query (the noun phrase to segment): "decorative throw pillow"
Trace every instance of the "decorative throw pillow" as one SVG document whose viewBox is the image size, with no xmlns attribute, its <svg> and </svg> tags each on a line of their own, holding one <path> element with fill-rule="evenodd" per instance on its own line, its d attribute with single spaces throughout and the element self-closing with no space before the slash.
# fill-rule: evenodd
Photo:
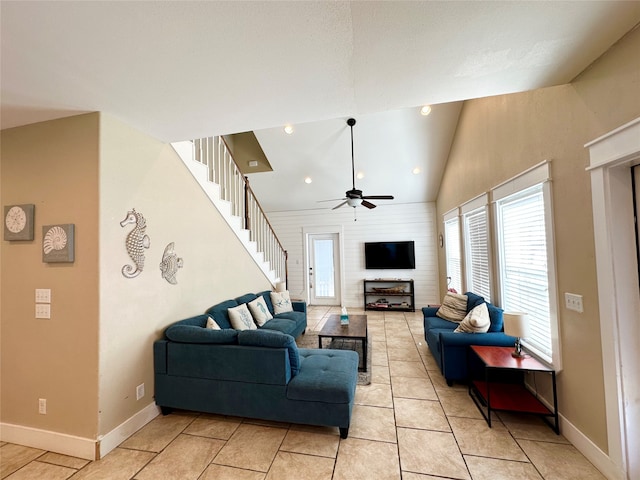
<svg viewBox="0 0 640 480">
<path fill-rule="evenodd" d="M 210 316 L 207 320 L 206 329 L 220 330 L 220 327 Z"/>
<path fill-rule="evenodd" d="M 467 313 L 466 306 L 467 308 L 467 296 L 460 294 L 448 292 L 444 298 L 441 306 L 436 313 L 437 316 L 446 320 L 457 322 L 461 322 L 465 317 Z"/>
<path fill-rule="evenodd" d="M 485 333 L 488 331 L 490 324 L 489 312 L 486 303 L 482 303 L 472 309 L 458 325 L 454 332 L 459 333 Z"/>
<path fill-rule="evenodd" d="M 276 314 L 294 311 L 293 310 L 288 290 L 281 292 L 271 292 L 271 298 L 273 305 L 275 314 Z"/>
<path fill-rule="evenodd" d="M 254 321 L 260 327 L 264 325 L 268 321 L 272 319 L 273 317 L 266 304 L 264 297 L 260 296 L 254 300 L 248 303 L 248 306 Z"/>
<path fill-rule="evenodd" d="M 230 308 L 228 310 L 231 326 L 236 330 L 250 330 L 257 329 L 257 327 L 246 304 L 243 304 L 236 307 Z"/>
</svg>

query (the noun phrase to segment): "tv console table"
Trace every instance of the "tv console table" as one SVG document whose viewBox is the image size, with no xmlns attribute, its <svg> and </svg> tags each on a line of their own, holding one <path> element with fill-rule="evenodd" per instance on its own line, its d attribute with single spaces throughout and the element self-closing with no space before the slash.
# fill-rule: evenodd
<svg viewBox="0 0 640 480">
<path fill-rule="evenodd" d="M 364 310 L 393 311 L 415 312 L 414 289 L 414 283 L 413 279 L 364 279 Z"/>
</svg>

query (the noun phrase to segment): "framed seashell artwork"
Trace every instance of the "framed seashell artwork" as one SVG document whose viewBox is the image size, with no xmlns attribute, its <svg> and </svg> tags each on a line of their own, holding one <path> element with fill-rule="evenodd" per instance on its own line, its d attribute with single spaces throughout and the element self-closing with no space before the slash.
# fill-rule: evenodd
<svg viewBox="0 0 640 480">
<path fill-rule="evenodd" d="M 75 224 L 58 224 L 56 225 L 46 225 L 42 227 L 43 235 L 43 244 L 42 248 L 43 262 L 48 263 L 65 263 L 74 262 L 74 234 Z"/>
</svg>

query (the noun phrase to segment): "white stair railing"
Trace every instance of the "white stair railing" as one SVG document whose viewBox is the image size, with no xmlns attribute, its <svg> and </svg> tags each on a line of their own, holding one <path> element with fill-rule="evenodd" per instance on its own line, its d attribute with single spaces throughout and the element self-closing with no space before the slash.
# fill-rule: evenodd
<svg viewBox="0 0 640 480">
<path fill-rule="evenodd" d="M 230 203 L 232 215 L 242 218 L 242 226 L 250 232 L 250 240 L 256 243 L 258 251 L 263 253 L 265 261 L 269 262 L 270 266 L 280 281 L 287 281 L 287 253 L 281 244 L 249 184 L 248 179 L 240 172 L 232 155 L 226 143 L 222 137 L 217 136 L 193 140 L 193 159 L 207 166 L 208 180 L 220 186 L 220 197 Z"/>
</svg>

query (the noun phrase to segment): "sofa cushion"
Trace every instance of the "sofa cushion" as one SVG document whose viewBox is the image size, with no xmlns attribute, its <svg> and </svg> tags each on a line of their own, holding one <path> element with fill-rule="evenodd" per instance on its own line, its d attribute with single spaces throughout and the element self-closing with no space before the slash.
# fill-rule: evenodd
<svg viewBox="0 0 640 480">
<path fill-rule="evenodd" d="M 248 303 L 256 299 L 257 295 L 253 293 L 248 293 L 234 299 L 237 303 L 239 305 L 246 303 Z"/>
<path fill-rule="evenodd" d="M 228 311 L 229 316 L 231 325 L 235 330 L 253 330 L 257 329 L 257 327 L 246 304 L 242 304 L 235 307 L 229 308 Z"/>
<path fill-rule="evenodd" d="M 287 348 L 292 376 L 297 375 L 300 369 L 300 359 L 297 346 L 293 337 L 287 334 L 272 330 L 258 329 L 260 330 L 245 330 L 238 333 L 238 341 L 239 345 L 275 348 Z"/>
<path fill-rule="evenodd" d="M 487 305 L 489 314 L 490 322 L 489 332 L 503 332 L 503 310 L 500 308 L 493 305 L 489 303 Z"/>
<path fill-rule="evenodd" d="M 437 348 L 435 354 L 440 355 L 440 333 L 453 333 L 453 330 L 448 328 L 444 329 L 445 328 L 434 328 L 429 330 L 426 334 L 426 339 L 428 344 L 433 347 Z"/>
<path fill-rule="evenodd" d="M 292 311 L 291 312 L 287 312 L 278 314 L 273 318 L 279 318 L 292 320 L 296 322 L 297 323 L 303 322 L 306 318 L 306 314 L 302 312 Z"/>
<path fill-rule="evenodd" d="M 277 315 L 281 313 L 289 312 L 293 311 L 293 310 L 288 290 L 281 292 L 271 292 L 271 299 L 274 309 L 274 314 Z"/>
<path fill-rule="evenodd" d="M 460 323 L 454 332 L 459 333 L 486 333 L 490 326 L 489 312 L 486 303 L 482 302 L 471 310 Z"/>
<path fill-rule="evenodd" d="M 166 329 L 165 335 L 168 339 L 176 342 L 185 343 L 216 344 L 233 344 L 237 343 L 237 332 L 232 329 L 226 329 L 216 330 L 204 328 L 199 326 L 180 324 L 174 324 Z"/>
<path fill-rule="evenodd" d="M 259 296 L 252 301 L 248 302 L 248 306 L 252 316 L 256 324 L 260 327 L 264 325 L 267 321 L 272 319 L 273 317 L 266 304 L 263 296 Z"/>
<path fill-rule="evenodd" d="M 458 323 L 449 321 L 438 317 L 426 317 L 424 322 L 425 326 L 425 332 L 431 329 L 435 328 L 442 329 L 453 330 L 457 327 Z"/>
<path fill-rule="evenodd" d="M 447 292 L 440 307 L 436 313 L 437 316 L 455 322 L 459 322 L 463 320 L 467 313 L 466 306 L 467 308 L 467 296 L 465 295 L 449 292 Z"/>
<path fill-rule="evenodd" d="M 202 328 L 206 327 L 207 321 L 210 317 L 209 315 L 205 314 L 200 314 L 180 320 L 171 325 L 189 325 L 193 326 L 202 327 Z"/>
<path fill-rule="evenodd" d="M 347 404 L 353 401 L 357 382 L 358 354 L 354 351 L 324 349 L 300 349 L 301 364 L 299 374 L 289 382 L 287 389 L 287 398 L 292 400 L 329 403 L 334 404 Z"/>
<path fill-rule="evenodd" d="M 260 329 L 273 330 L 278 331 L 287 334 L 291 335 L 296 330 L 297 326 L 296 321 L 291 319 L 278 316 L 267 322 Z"/>
<path fill-rule="evenodd" d="M 207 314 L 211 315 L 218 325 L 223 329 L 228 329 L 232 328 L 230 322 L 228 314 L 228 309 L 236 306 L 239 304 L 234 300 L 228 300 L 213 306 L 206 310 Z"/>
<path fill-rule="evenodd" d="M 483 297 L 471 292 L 464 292 L 467 297 L 467 304 L 466 309 L 467 313 L 477 306 L 482 303 L 485 303 L 485 299 Z"/>
</svg>

